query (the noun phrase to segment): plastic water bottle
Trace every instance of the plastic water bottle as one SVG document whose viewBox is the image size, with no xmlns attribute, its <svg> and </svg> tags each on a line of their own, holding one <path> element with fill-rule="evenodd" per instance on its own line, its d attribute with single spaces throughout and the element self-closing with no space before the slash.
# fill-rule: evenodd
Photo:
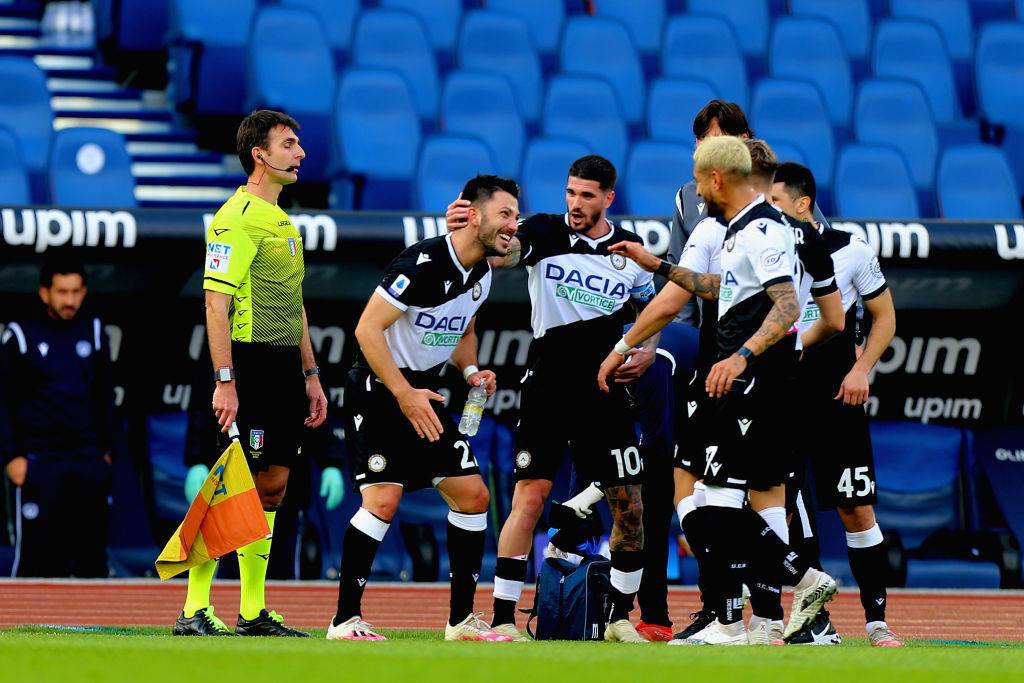
<svg viewBox="0 0 1024 683">
<path fill-rule="evenodd" d="M 480 424 L 484 406 L 487 399 L 487 393 L 482 379 L 479 384 L 471 388 L 467 398 L 459 425 L 459 433 L 470 436 L 476 435 Z"/>
</svg>

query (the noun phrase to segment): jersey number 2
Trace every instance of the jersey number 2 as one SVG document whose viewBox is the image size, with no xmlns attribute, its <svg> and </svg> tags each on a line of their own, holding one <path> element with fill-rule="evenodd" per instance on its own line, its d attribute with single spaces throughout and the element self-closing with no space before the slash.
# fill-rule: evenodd
<svg viewBox="0 0 1024 683">
<path fill-rule="evenodd" d="M 460 465 L 462 469 L 468 469 L 477 465 L 475 458 L 471 455 L 470 448 L 467 442 L 462 440 L 460 440 L 455 442 L 454 447 L 462 450 L 462 457 Z"/>
</svg>

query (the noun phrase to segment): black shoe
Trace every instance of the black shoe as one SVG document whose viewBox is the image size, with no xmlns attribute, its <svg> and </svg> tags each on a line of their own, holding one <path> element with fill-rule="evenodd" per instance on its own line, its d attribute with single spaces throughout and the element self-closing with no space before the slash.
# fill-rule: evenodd
<svg viewBox="0 0 1024 683">
<path fill-rule="evenodd" d="M 236 636 L 220 619 L 215 617 L 213 606 L 196 611 L 192 617 L 185 617 L 184 612 L 178 617 L 172 631 L 172 635 L 183 636 Z"/>
<path fill-rule="evenodd" d="M 812 620 L 798 631 L 785 640 L 786 644 L 795 645 L 837 645 L 843 642 L 830 620 L 830 616 L 827 610 L 822 609 Z"/>
<path fill-rule="evenodd" d="M 283 624 L 283 618 L 275 612 L 269 612 L 264 608 L 255 619 L 248 620 L 239 615 L 235 633 L 240 636 L 300 637 L 309 637 L 308 633 L 289 628 Z"/>
<path fill-rule="evenodd" d="M 716 617 L 715 611 L 704 606 L 700 611 L 689 614 L 692 622 L 689 626 L 682 631 L 674 635 L 674 639 L 679 640 L 684 640 L 698 633 L 714 621 Z"/>
</svg>

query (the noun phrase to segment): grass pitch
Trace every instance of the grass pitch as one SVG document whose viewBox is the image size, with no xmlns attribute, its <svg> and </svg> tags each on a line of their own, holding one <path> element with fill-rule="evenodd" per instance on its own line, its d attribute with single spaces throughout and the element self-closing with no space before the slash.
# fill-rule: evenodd
<svg viewBox="0 0 1024 683">
<path fill-rule="evenodd" d="M 862 639 L 849 639 L 838 647 L 759 647 L 753 648 L 669 647 L 659 644 L 640 646 L 600 643 L 550 642 L 493 644 L 489 643 L 445 643 L 439 631 L 403 630 L 383 631 L 393 640 L 381 643 L 342 643 L 325 641 L 323 630 L 315 630 L 311 639 L 178 638 L 167 635 L 168 629 L 139 628 L 82 630 L 63 627 L 21 627 L 0 632 L 0 681 L 22 683 L 95 681 L 99 682 L 166 683 L 293 683 L 411 681 L 422 682 L 540 683 L 548 681 L 639 683 L 670 683 L 750 680 L 823 683 L 916 682 L 1024 681 L 1024 643 L 956 643 L 917 641 L 901 649 L 873 649 Z"/>
</svg>

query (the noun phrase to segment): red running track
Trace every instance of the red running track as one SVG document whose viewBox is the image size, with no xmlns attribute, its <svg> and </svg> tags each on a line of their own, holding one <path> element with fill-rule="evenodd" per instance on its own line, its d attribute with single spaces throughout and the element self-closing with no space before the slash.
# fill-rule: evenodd
<svg viewBox="0 0 1024 683">
<path fill-rule="evenodd" d="M 28 624 L 155 626 L 170 627 L 181 608 L 185 591 L 184 581 L 161 583 L 154 580 L 0 580 L 0 628 Z M 916 639 L 973 640 L 1024 640 L 1024 591 L 890 591 L 888 623 L 901 636 Z M 370 584 L 364 598 L 364 617 L 377 626 L 387 628 L 442 628 L 447 616 L 448 590 L 445 584 Z M 325 628 L 334 612 L 337 598 L 336 584 L 323 582 L 268 582 L 268 606 L 287 616 L 288 623 L 300 627 Z M 863 636 L 863 614 L 856 591 L 849 589 L 830 604 L 833 622 L 843 636 Z M 675 587 L 669 593 L 670 612 L 678 628 L 689 623 L 688 614 L 699 606 L 695 590 Z M 225 581 L 214 584 L 213 599 L 218 615 L 231 624 L 238 605 L 238 583 Z M 491 603 L 490 586 L 481 586 L 477 595 L 477 608 L 489 612 Z M 526 590 L 520 605 L 532 605 L 532 590 Z M 788 607 L 788 594 L 783 603 Z"/>
</svg>

